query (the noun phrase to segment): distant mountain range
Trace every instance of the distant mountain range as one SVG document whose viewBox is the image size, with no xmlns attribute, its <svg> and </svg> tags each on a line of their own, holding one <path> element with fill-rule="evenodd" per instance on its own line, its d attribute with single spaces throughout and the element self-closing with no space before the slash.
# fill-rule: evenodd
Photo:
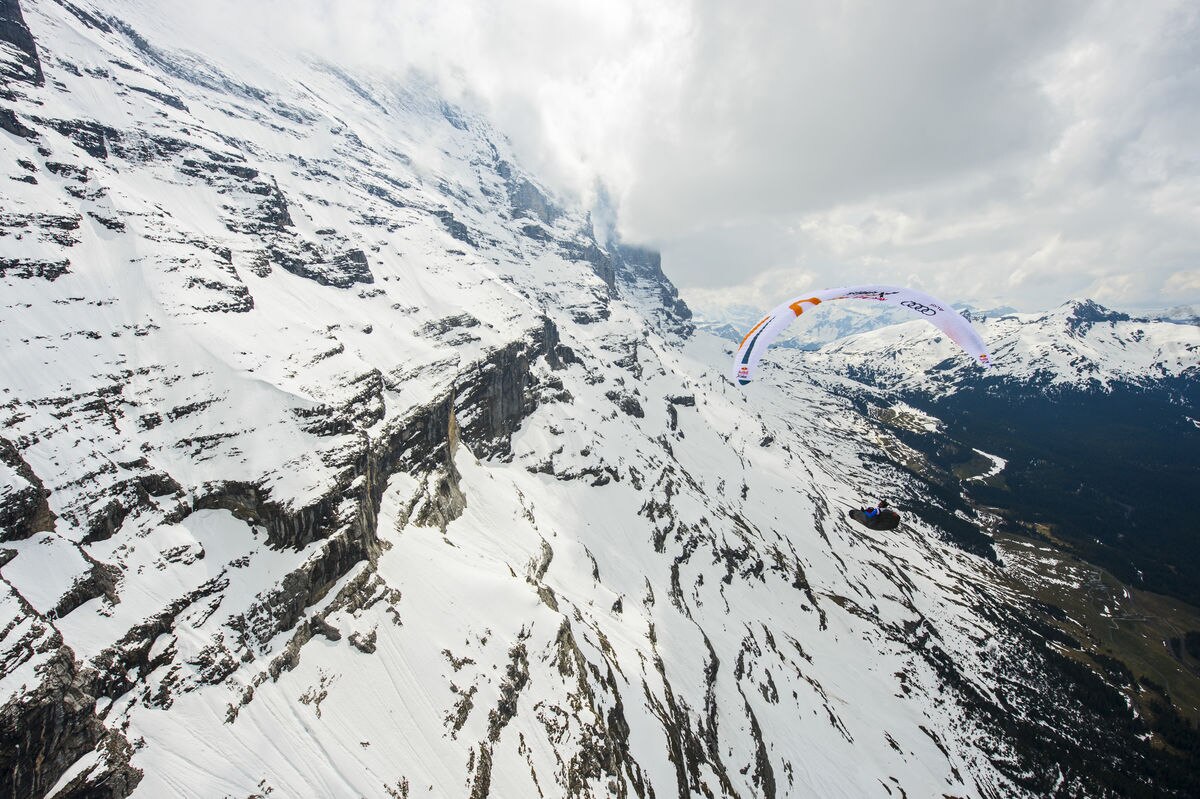
<svg viewBox="0 0 1200 799">
<path fill-rule="evenodd" d="M 810 350 L 815 350 L 828 343 L 852 335 L 877 329 L 909 320 L 912 314 L 906 310 L 890 307 L 858 307 L 851 303 L 843 303 L 822 308 L 820 313 L 793 326 L 780 335 L 774 346 Z M 737 342 L 760 320 L 768 309 L 742 305 L 732 305 L 714 309 L 694 309 L 696 327 L 728 340 Z"/>
<path fill-rule="evenodd" d="M 1083 390 L 1110 390 L 1123 385 L 1150 386 L 1179 379 L 1193 380 L 1200 376 L 1200 325 L 1135 317 L 1105 308 L 1090 300 L 1072 300 L 1047 313 L 988 316 L 967 312 L 989 345 L 994 368 L 986 373 L 958 357 L 958 346 L 918 318 L 886 329 L 845 337 L 821 350 L 831 361 L 874 379 L 890 379 L 894 384 L 929 393 L 956 390 L 960 385 L 1005 380 L 1061 389 L 1068 386 Z"/>
<path fill-rule="evenodd" d="M 815 350 L 842 339 L 896 325 L 919 321 L 911 312 L 893 307 L 865 307 L 851 303 L 823 307 L 820 313 L 797 323 L 782 334 L 775 345 L 805 350 Z M 1200 313 L 1192 306 L 1177 306 L 1170 309 L 1129 314 L 1104 308 L 1092 300 L 1070 300 L 1058 308 L 1047 312 L 1021 313 L 1008 306 L 980 309 L 962 304 L 954 306 L 981 325 L 998 318 L 1013 320 L 1049 319 L 1057 315 L 1081 313 L 1084 317 L 1098 313 L 1114 320 L 1139 323 L 1164 322 L 1187 326 L 1200 325 Z M 738 341 L 761 319 L 767 308 L 744 305 L 731 305 L 718 307 L 692 307 L 697 328 L 731 341 Z M 872 342 L 868 339 L 863 346 L 869 348 Z"/>
<path fill-rule="evenodd" d="M 1200 311 L 1195 306 L 1187 305 L 1173 307 L 1164 311 L 1157 311 L 1140 314 L 1143 316 L 1160 321 L 1166 321 L 1180 324 L 1195 325 L 1200 324 Z"/>
</svg>

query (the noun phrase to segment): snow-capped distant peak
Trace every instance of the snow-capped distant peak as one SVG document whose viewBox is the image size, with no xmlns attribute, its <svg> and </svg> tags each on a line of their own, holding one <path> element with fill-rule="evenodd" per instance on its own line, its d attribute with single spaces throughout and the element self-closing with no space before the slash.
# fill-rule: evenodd
<svg viewBox="0 0 1200 799">
<path fill-rule="evenodd" d="M 1145 382 L 1200 373 L 1200 326 L 1175 324 L 1158 320 L 1135 318 L 1086 299 L 1070 301 L 1044 313 L 1009 313 L 996 318 L 972 313 L 972 321 L 991 349 L 994 368 L 988 379 L 1013 379 L 1045 385 L 1071 386 L 1090 389 L 1106 389 L 1117 383 L 1141 384 Z M 944 391 L 962 377 L 979 371 L 976 366 L 958 352 L 955 344 L 919 320 L 841 339 L 823 348 L 818 357 L 843 367 L 883 376 L 909 387 Z"/>
</svg>

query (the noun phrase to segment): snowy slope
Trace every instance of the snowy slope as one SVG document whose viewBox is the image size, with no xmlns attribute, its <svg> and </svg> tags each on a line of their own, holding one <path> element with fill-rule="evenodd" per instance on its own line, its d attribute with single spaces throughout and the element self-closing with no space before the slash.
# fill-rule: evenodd
<svg viewBox="0 0 1200 799">
<path fill-rule="evenodd" d="M 850 526 L 843 513 L 887 481 L 927 505 L 945 501 L 872 454 L 904 447 L 850 397 L 869 390 L 833 373 L 780 371 L 745 393 L 723 379 L 728 343 L 697 333 L 652 252 L 596 241 L 587 212 L 547 196 L 486 120 L 448 104 L 421 79 L 386 80 L 276 53 L 217 61 L 173 47 L 170 15 L 145 6 L 2 0 L 5 19 L 27 22 L 36 50 L 5 27 L 4 198 L 0 235 L 3 436 L 0 440 L 0 762 L 6 794 L 64 796 L 1009 796 L 1090 784 L 1087 768 L 1056 765 L 1058 751 L 1086 751 L 1104 732 L 1069 690 L 1047 692 L 1052 658 L 1024 630 L 1021 602 L 999 564 L 957 549 L 919 518 L 886 537 Z M 1070 734 L 1024 740 L 1052 714 Z"/>
</svg>

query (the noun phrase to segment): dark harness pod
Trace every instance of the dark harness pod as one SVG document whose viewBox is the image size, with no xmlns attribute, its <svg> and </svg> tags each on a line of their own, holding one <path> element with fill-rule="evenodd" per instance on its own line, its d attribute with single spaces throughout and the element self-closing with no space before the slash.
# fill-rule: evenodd
<svg viewBox="0 0 1200 799">
<path fill-rule="evenodd" d="M 875 518 L 868 518 L 862 510 L 857 509 L 849 511 L 849 517 L 864 526 L 872 530 L 883 531 L 895 529 L 901 520 L 899 514 L 892 510 L 886 508 L 881 510 Z"/>
</svg>

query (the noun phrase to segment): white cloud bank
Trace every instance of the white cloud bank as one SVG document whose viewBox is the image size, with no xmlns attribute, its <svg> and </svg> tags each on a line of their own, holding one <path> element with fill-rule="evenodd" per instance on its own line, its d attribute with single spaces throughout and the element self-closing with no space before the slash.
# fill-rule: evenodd
<svg viewBox="0 0 1200 799">
<path fill-rule="evenodd" d="M 1200 6 L 1190 0 L 1141 2 L 887 3 L 847 0 L 735 4 L 714 0 L 391 2 L 380 0 L 265 0 L 254 4 L 175 2 L 172 15 L 184 21 L 182 42 L 223 39 L 250 49 L 248 37 L 270 35 L 276 47 L 308 50 L 352 68 L 432 74 L 453 98 L 483 107 L 510 136 L 527 166 L 563 192 L 585 196 L 602 180 L 619 204 L 624 236 L 662 249 L 665 268 L 689 299 L 701 306 L 740 301 L 768 306 L 796 289 L 862 281 L 911 283 L 951 299 L 1034 309 L 1084 295 L 1121 307 L 1200 303 Z"/>
</svg>

